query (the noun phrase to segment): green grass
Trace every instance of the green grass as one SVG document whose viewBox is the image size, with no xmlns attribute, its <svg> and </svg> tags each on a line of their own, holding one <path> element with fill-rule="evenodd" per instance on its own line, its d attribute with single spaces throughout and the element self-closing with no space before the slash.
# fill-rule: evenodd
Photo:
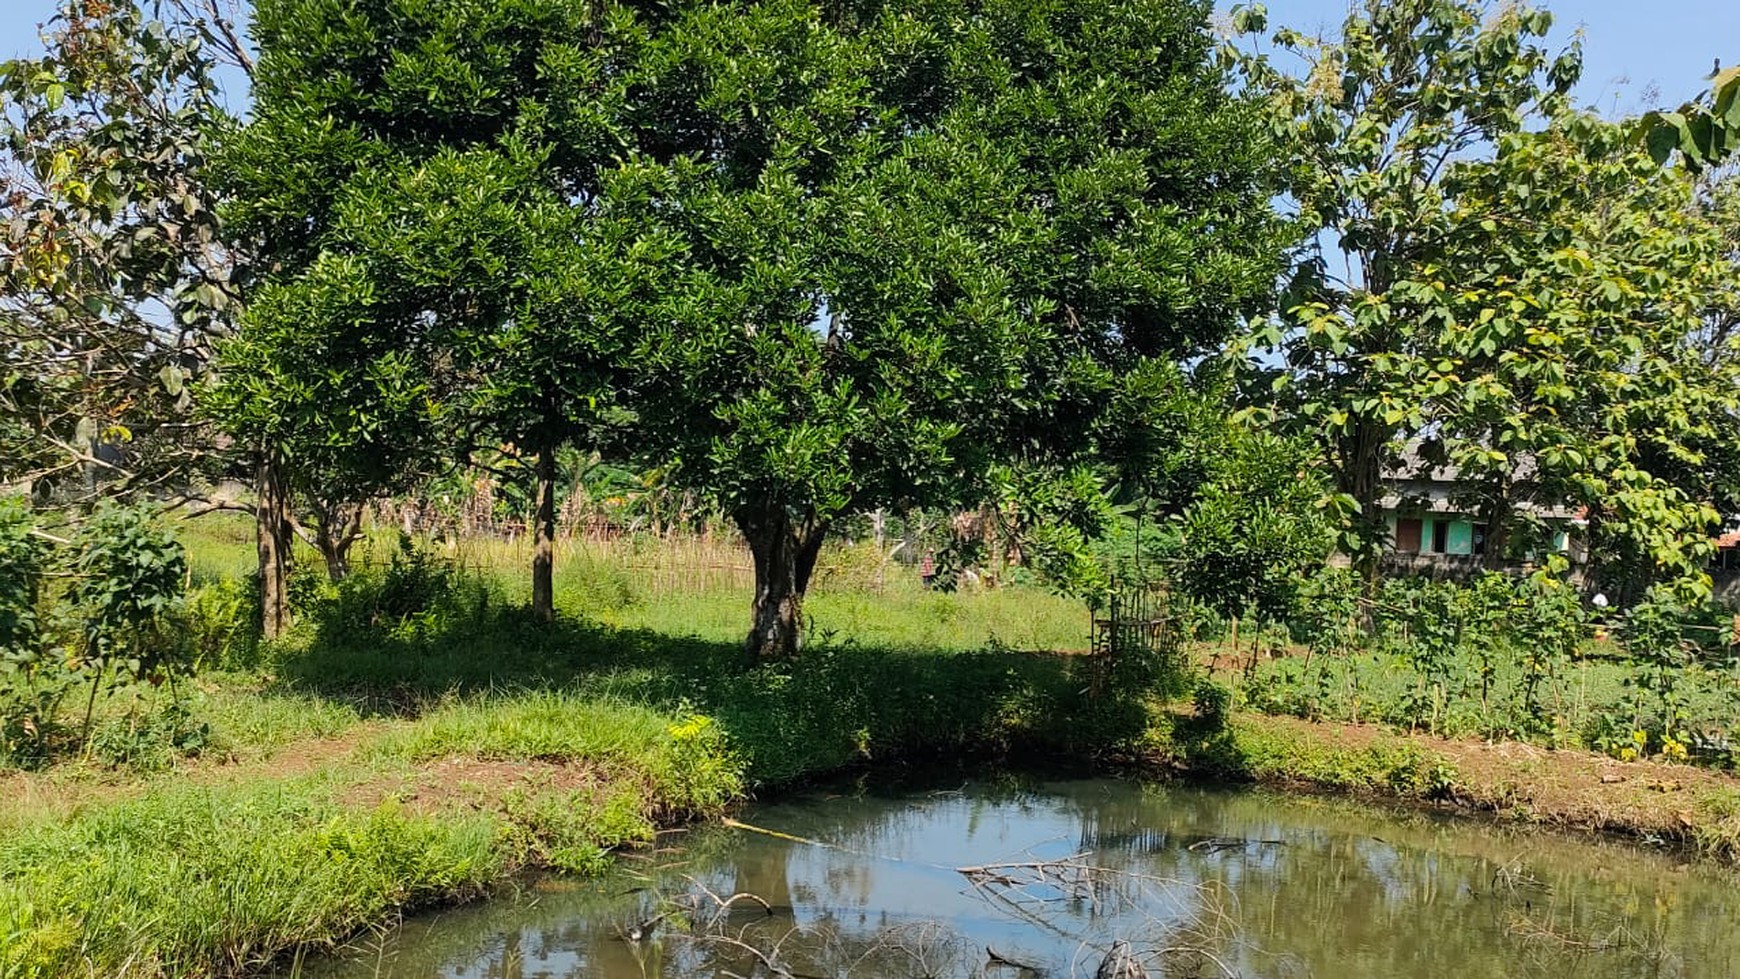
<svg viewBox="0 0 1740 979">
<path fill-rule="evenodd" d="M 419 719 L 393 722 L 370 742 L 306 775 L 284 776 L 267 767 L 153 780 L 80 806 L 69 816 L 36 818 L 14 813 L 0 847 L 0 977 L 235 975 L 257 968 L 293 950 L 326 948 L 407 908 L 477 896 L 520 868 L 537 865 L 596 871 L 611 847 L 649 841 L 656 823 L 717 812 L 742 792 L 741 764 L 710 719 L 540 693 L 486 695 L 438 706 Z M 511 786 L 481 809 L 454 799 L 434 811 L 413 811 L 388 792 L 365 793 L 359 787 L 399 784 L 427 760 L 452 757 L 531 759 L 594 766 L 607 778 L 600 791 L 531 782 Z"/>
<path fill-rule="evenodd" d="M 824 550 L 806 603 L 811 641 L 946 650 L 975 649 L 990 645 L 1029 650 L 1079 650 L 1087 648 L 1088 614 L 1082 603 L 1030 585 L 1012 584 L 996 588 L 967 587 L 954 594 L 924 590 L 914 568 L 878 558 L 871 545 L 834 542 Z M 556 604 L 566 617 L 616 628 L 734 643 L 746 634 L 753 579 L 748 551 L 733 539 L 626 537 L 606 540 L 558 541 L 556 557 Z M 255 557 L 252 524 L 238 514 L 216 514 L 175 524 L 197 581 L 236 580 L 253 573 Z M 506 605 L 525 604 L 529 598 L 530 545 L 523 541 L 469 540 L 457 542 L 420 541 L 420 546 L 483 580 Z M 388 564 L 397 550 L 397 533 L 377 528 L 353 549 L 353 563 L 364 569 Z M 315 553 L 298 543 L 296 554 L 305 588 L 318 587 L 324 576 Z"/>
<path fill-rule="evenodd" d="M 236 974 L 267 962 L 285 949 L 321 943 L 379 921 L 393 909 L 476 892 L 504 871 L 496 827 L 482 817 L 424 818 L 386 807 L 360 814 L 335 805 L 322 779 L 222 787 L 168 786 L 120 803 L 99 807 L 68 821 L 32 827 L 0 841 L 0 906 L 10 909 L 0 949 L 0 975 L 14 977 L 90 975 L 193 976 Z"/>
<path fill-rule="evenodd" d="M 349 702 L 276 687 L 249 674 L 211 674 L 202 678 L 192 710 L 214 733 L 207 750 L 236 758 L 268 756 L 287 745 L 310 738 L 332 738 L 355 726 L 362 718 L 357 708 Z"/>
<path fill-rule="evenodd" d="M 1230 718 L 1224 725 L 1204 724 L 1193 718 L 1162 710 L 1155 710 L 1144 742 L 1150 757 L 1199 776 L 1236 781 L 1303 782 L 1335 790 L 1392 794 L 1408 798 L 1437 798 L 1446 796 L 1455 786 L 1456 772 L 1449 763 L 1401 736 L 1381 737 L 1361 746 L 1344 745 L 1307 729 L 1282 727 L 1251 714 Z"/>
<path fill-rule="evenodd" d="M 243 513 L 220 511 L 190 519 L 172 519 L 171 526 L 186 551 L 189 567 L 196 580 L 207 581 L 239 580 L 254 572 L 257 566 L 254 519 Z"/>
<path fill-rule="evenodd" d="M 385 754 L 417 762 L 463 754 L 485 759 L 552 760 L 575 758 L 628 762 L 656 750 L 666 737 L 669 719 L 646 708 L 590 699 L 555 691 L 534 691 L 518 697 L 468 699 L 442 708 L 383 739 L 377 749 Z"/>
</svg>

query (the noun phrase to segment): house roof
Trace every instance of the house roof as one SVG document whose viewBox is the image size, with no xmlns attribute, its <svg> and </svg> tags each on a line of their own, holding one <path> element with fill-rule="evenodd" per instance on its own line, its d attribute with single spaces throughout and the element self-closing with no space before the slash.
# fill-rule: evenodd
<svg viewBox="0 0 1740 979">
<path fill-rule="evenodd" d="M 1449 483 L 1459 482 L 1461 477 L 1460 467 L 1450 462 L 1439 464 L 1428 462 L 1422 451 L 1427 440 L 1413 440 L 1406 444 L 1394 461 L 1385 465 L 1383 469 L 1383 477 L 1388 480 L 1409 479 Z M 1524 481 L 1535 478 L 1539 472 L 1538 459 L 1531 453 L 1509 453 L 1513 480 Z"/>
<path fill-rule="evenodd" d="M 1462 484 L 1459 467 L 1451 463 L 1436 464 L 1428 461 L 1422 451 L 1426 440 L 1415 440 L 1406 445 L 1394 462 L 1384 467 L 1383 477 L 1390 489 L 1378 501 L 1383 510 L 1423 514 L 1466 514 L 1469 508 L 1454 499 Z M 1582 508 L 1565 505 L 1545 505 L 1524 500 L 1516 503 L 1519 510 L 1540 519 L 1575 520 L 1583 517 Z M 1512 481 L 1526 484 L 1538 474 L 1538 464 L 1533 454 L 1519 453 L 1513 456 Z"/>
</svg>

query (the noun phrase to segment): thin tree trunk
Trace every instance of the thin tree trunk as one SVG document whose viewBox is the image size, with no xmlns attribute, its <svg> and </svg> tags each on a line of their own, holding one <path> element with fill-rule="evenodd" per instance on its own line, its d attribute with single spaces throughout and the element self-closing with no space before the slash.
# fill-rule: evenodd
<svg viewBox="0 0 1740 979">
<path fill-rule="evenodd" d="M 359 503 L 347 511 L 343 504 L 328 509 L 321 513 L 315 532 L 315 544 L 321 555 L 331 581 L 335 583 L 343 581 L 349 574 L 348 554 L 352 546 L 361 536 L 361 524 L 364 505 Z"/>
<path fill-rule="evenodd" d="M 1512 506 L 1510 502 L 1508 488 L 1499 490 L 1488 502 L 1487 511 L 1484 515 L 1486 524 L 1483 561 L 1483 566 L 1490 570 L 1499 570 L 1504 567 L 1510 532 Z"/>
<path fill-rule="evenodd" d="M 554 447 L 545 446 L 539 450 L 536 463 L 536 500 L 534 520 L 534 544 L 532 564 L 532 607 L 534 615 L 542 621 L 550 621 L 554 618 L 553 595 L 554 544 L 556 516 L 555 495 L 556 463 Z"/>
<path fill-rule="evenodd" d="M 260 458 L 257 474 L 256 530 L 258 562 L 261 592 L 261 633 L 264 638 L 273 639 L 282 635 L 290 625 L 288 589 L 292 565 L 292 549 L 293 531 L 288 488 L 279 461 L 268 449 Z"/>
<path fill-rule="evenodd" d="M 827 528 L 808 517 L 796 524 L 783 506 L 741 510 L 735 519 L 751 549 L 755 571 L 755 595 L 752 607 L 753 625 L 745 643 L 751 656 L 761 661 L 795 659 L 802 647 L 804 623 L 802 604 Z"/>
<path fill-rule="evenodd" d="M 1357 422 L 1353 436 L 1342 443 L 1341 489 L 1357 502 L 1360 511 L 1352 518 L 1361 553 L 1352 555 L 1354 568 L 1365 584 L 1368 595 L 1375 594 L 1384 546 L 1384 517 L 1379 504 L 1383 491 L 1382 449 L 1389 437 L 1388 431 L 1374 421 L 1362 419 Z"/>
</svg>

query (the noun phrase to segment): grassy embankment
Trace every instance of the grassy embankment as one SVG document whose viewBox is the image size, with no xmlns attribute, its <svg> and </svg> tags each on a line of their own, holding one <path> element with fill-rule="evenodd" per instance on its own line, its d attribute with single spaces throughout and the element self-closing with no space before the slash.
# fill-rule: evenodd
<svg viewBox="0 0 1740 979">
<path fill-rule="evenodd" d="M 455 554 L 461 565 L 504 565 L 498 573 L 452 577 L 439 569 L 364 572 L 359 584 L 310 603 L 298 635 L 275 647 L 241 650 L 180 693 L 186 717 L 176 738 L 153 739 L 143 706 L 161 706 L 165 691 L 123 691 L 100 712 L 98 763 L 65 762 L 0 778 L 0 977 L 92 975 L 172 976 L 240 974 L 297 951 L 328 947 L 412 907 L 472 898 L 527 867 L 595 871 L 613 847 L 649 843 L 658 827 L 718 812 L 747 793 L 872 759 L 997 750 L 1017 741 L 1076 756 L 1113 742 L 1103 709 L 1089 718 L 1071 660 L 1009 652 L 1008 645 L 1057 645 L 1067 615 L 1082 632 L 1083 612 L 1036 591 L 934 596 L 906 579 L 850 580 L 851 551 L 823 571 L 814 654 L 797 671 L 748 667 L 736 641 L 746 590 L 725 549 L 710 554 L 570 553 L 561 586 L 564 618 L 553 626 L 528 621 L 515 607 L 518 579 L 500 554 Z M 221 527 L 189 540 L 197 579 L 215 582 L 245 566 L 245 537 Z"/>
<path fill-rule="evenodd" d="M 746 588 L 727 548 L 703 554 L 619 551 L 569 554 L 560 590 L 565 616 L 553 627 L 527 621 L 514 608 L 519 566 L 502 553 L 454 555 L 463 563 L 512 572 L 409 584 L 428 591 L 409 609 L 384 602 L 379 581 L 315 604 L 295 639 L 200 680 L 187 711 L 207 727 L 195 753 L 134 752 L 119 770 L 70 765 L 0 776 L 0 976 L 235 974 L 301 950 L 321 950 L 413 907 L 471 898 L 530 866 L 591 871 L 617 846 L 646 843 L 661 824 L 715 813 L 743 795 L 867 761 L 1037 752 L 1237 778 L 1303 781 L 1339 789 L 1455 801 L 1516 816 L 1678 836 L 1732 857 L 1740 826 L 1740 795 L 1720 775 L 1689 781 L 1679 795 L 1598 780 L 1604 799 L 1582 809 L 1530 791 L 1547 779 L 1527 756 L 1507 768 L 1468 753 L 1478 747 L 1244 714 L 1225 724 L 1142 697 L 1088 705 L 1083 659 L 1013 650 L 1084 646 L 1080 608 L 1026 588 L 948 597 L 924 592 L 911 582 L 838 554 L 819 585 L 816 642 L 799 669 L 749 668 L 736 646 Z M 193 556 L 206 577 L 237 561 L 235 542 L 194 539 Z"/>
</svg>

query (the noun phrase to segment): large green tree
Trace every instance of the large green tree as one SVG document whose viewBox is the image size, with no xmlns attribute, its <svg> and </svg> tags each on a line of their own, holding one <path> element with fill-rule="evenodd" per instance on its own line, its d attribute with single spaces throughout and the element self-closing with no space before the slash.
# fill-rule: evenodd
<svg viewBox="0 0 1740 979">
<path fill-rule="evenodd" d="M 519 461 L 535 482 L 533 605 L 539 616 L 552 615 L 556 453 L 570 440 L 595 441 L 624 418 L 617 398 L 620 336 L 641 321 L 661 264 L 658 234 L 606 214 L 606 179 L 632 147 L 620 133 L 621 68 L 644 28 L 631 6 L 442 0 L 389 5 L 353 5 L 314 0 L 260 2 L 254 29 L 260 46 L 255 118 L 226 154 L 237 198 L 231 220 L 260 253 L 254 308 L 231 355 L 236 422 L 247 430 L 271 433 L 297 472 L 337 481 L 355 496 L 401 488 L 417 473 L 466 460 L 480 447 Z"/>
<path fill-rule="evenodd" d="M 1707 557 L 1720 501 L 1732 496 L 1732 478 L 1719 460 L 1731 458 L 1739 440 L 1740 362 L 1734 340 L 1709 333 L 1710 305 L 1724 293 L 1733 273 L 1723 237 L 1696 207 L 1694 183 L 1684 174 L 1662 170 L 1630 141 L 1624 127 L 1568 112 L 1543 131 L 1508 135 L 1491 161 L 1458 165 L 1448 180 L 1462 206 L 1449 218 L 1458 228 L 1440 262 L 1420 268 L 1409 288 L 1445 325 L 1426 372 L 1433 437 L 1474 495 L 1488 528 L 1488 554 L 1499 558 L 1526 502 L 1584 510 L 1595 561 L 1639 577 L 1695 582 Z"/>
<path fill-rule="evenodd" d="M 627 109 L 643 153 L 667 183 L 647 217 L 672 227 L 684 239 L 683 280 L 668 316 L 651 325 L 636 353 L 642 445 L 733 518 L 753 551 L 757 582 L 748 647 L 760 657 L 790 657 L 801 645 L 803 599 L 823 540 L 844 515 L 883 507 L 975 503 L 994 493 L 993 472 L 1059 465 L 1086 447 L 1125 375 L 1151 357 L 1169 361 L 1213 346 L 1266 301 L 1279 266 L 1266 146 L 1252 105 L 1229 96 L 1206 27 L 1208 4 L 1173 0 L 1007 0 L 846 5 L 776 1 L 676 5 L 672 22 L 646 46 Z"/>
<path fill-rule="evenodd" d="M 257 118 L 233 149 L 239 200 L 234 218 L 264 256 L 244 352 L 268 381 L 253 395 L 258 417 L 307 458 L 360 469 L 427 445 L 454 456 L 477 444 L 506 445 L 530 456 L 540 484 L 534 596 L 546 615 L 554 450 L 631 429 L 637 450 L 733 517 L 756 557 L 753 650 L 764 657 L 794 654 L 802 634 L 802 598 L 829 527 L 856 509 L 978 500 L 994 463 L 1048 465 L 1082 451 L 1121 375 L 1150 358 L 1170 359 L 1210 348 L 1264 303 L 1278 268 L 1268 160 L 1253 106 L 1228 96 L 1206 29 L 1206 3 L 1007 2 L 837 5 L 801 2 L 548 4 L 419 0 L 382 7 L 309 0 L 260 3 Z"/>
<path fill-rule="evenodd" d="M 1342 546 L 1370 578 L 1388 534 L 1380 504 L 1384 472 L 1399 463 L 1399 445 L 1425 422 L 1423 407 L 1435 384 L 1427 354 L 1446 324 L 1416 287 L 1419 270 L 1436 261 L 1464 228 L 1480 226 L 1443 180 L 1457 161 L 1490 157 L 1499 139 L 1557 114 L 1581 71 L 1576 44 L 1554 56 L 1542 43 L 1552 26 L 1551 14 L 1525 3 L 1496 6 L 1479 0 L 1365 0 L 1347 17 L 1338 38 L 1310 37 L 1286 27 L 1272 33 L 1279 60 L 1259 48 L 1241 59 L 1248 85 L 1269 100 L 1276 122 L 1276 147 L 1293 158 L 1290 197 L 1307 237 L 1280 317 L 1266 325 L 1241 349 L 1265 352 L 1276 403 L 1279 418 L 1317 436 L 1352 515 Z M 1259 7 L 1238 10 L 1235 26 L 1257 32 L 1267 27 Z"/>
</svg>

